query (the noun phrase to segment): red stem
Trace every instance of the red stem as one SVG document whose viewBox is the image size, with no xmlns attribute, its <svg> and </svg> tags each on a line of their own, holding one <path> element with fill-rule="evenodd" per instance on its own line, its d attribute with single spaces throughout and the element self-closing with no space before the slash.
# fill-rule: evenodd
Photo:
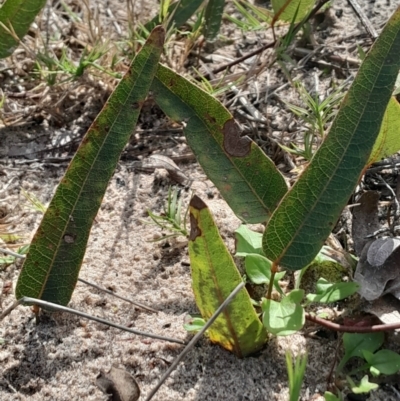
<svg viewBox="0 0 400 401">
<path fill-rule="evenodd" d="M 334 331 L 340 332 L 355 333 L 371 333 L 376 332 L 389 331 L 397 329 L 400 329 L 400 322 L 396 323 L 376 325 L 370 326 L 350 326 L 342 325 L 323 319 L 319 318 L 308 313 L 306 313 L 305 318 L 307 320 L 318 324 Z"/>
</svg>

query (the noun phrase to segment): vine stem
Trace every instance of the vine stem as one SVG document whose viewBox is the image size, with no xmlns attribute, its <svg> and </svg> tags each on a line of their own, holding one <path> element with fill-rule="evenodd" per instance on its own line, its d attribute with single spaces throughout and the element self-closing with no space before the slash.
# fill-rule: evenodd
<svg viewBox="0 0 400 401">
<path fill-rule="evenodd" d="M 356 326 L 342 325 L 323 319 L 317 317 L 307 312 L 305 315 L 306 320 L 310 321 L 317 324 L 337 332 L 358 333 L 369 333 L 378 332 L 389 331 L 397 329 L 400 329 L 400 322 L 393 323 L 389 324 L 385 324 L 368 326 Z"/>
</svg>

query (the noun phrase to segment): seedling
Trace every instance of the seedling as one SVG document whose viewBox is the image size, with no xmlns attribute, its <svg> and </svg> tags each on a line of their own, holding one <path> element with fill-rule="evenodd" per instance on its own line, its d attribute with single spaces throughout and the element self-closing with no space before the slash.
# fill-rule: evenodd
<svg viewBox="0 0 400 401">
<path fill-rule="evenodd" d="M 46 206 L 33 194 L 27 191 L 26 191 L 22 188 L 21 187 L 21 192 L 22 194 L 26 199 L 29 203 L 29 204 L 32 209 L 41 213 L 44 214 L 46 210 Z"/>
<path fill-rule="evenodd" d="M 356 385 L 353 380 L 349 377 L 347 377 L 347 379 L 351 387 L 352 392 L 356 394 L 359 394 L 368 393 L 372 390 L 376 389 L 380 386 L 378 384 L 369 382 L 368 376 L 364 376 L 361 380 L 360 384 Z"/>
<path fill-rule="evenodd" d="M 307 362 L 307 353 L 303 356 L 299 355 L 295 357 L 294 366 L 293 363 L 292 354 L 288 351 L 286 351 L 286 364 L 288 375 L 289 388 L 289 392 L 290 396 L 289 401 L 298 401 L 300 396 L 300 392 L 306 368 Z"/>
<path fill-rule="evenodd" d="M 7 256 L 4 256 L 0 257 L 0 267 L 9 265 L 15 262 L 16 259 L 27 254 L 29 247 L 29 245 L 26 245 L 19 247 L 16 252 L 12 251 L 8 249 L 4 249 L 0 248 L 0 253 L 2 253 L 6 255 Z"/>
<path fill-rule="evenodd" d="M 188 211 L 187 207 L 182 220 L 182 198 L 180 195 L 180 189 L 176 187 L 173 189 L 169 186 L 168 192 L 168 196 L 166 204 L 164 207 L 164 213 L 161 215 L 157 215 L 152 212 L 148 209 L 148 213 L 153 222 L 162 229 L 171 232 L 171 234 L 162 237 L 157 240 L 162 240 L 173 237 L 182 236 L 187 237 L 188 233 L 186 229 Z"/>
<path fill-rule="evenodd" d="M 367 393 L 379 386 L 374 383 L 370 383 L 368 379 L 368 375 L 365 375 L 358 386 L 354 382 L 351 377 L 362 372 L 369 371 L 369 374 L 376 377 L 381 374 L 390 375 L 395 374 L 400 371 L 400 354 L 386 349 L 380 349 L 384 341 L 384 337 L 383 333 L 375 333 L 361 334 L 345 333 L 343 336 L 343 341 L 345 353 L 336 370 L 336 375 L 341 373 L 348 362 L 353 358 L 363 359 L 365 363 L 349 372 L 346 377 L 351 389 L 355 393 Z"/>
<path fill-rule="evenodd" d="M 292 143 L 291 148 L 281 145 L 283 149 L 293 154 L 304 157 L 306 160 L 310 160 L 324 139 L 328 124 L 333 121 L 337 111 L 337 109 L 345 94 L 345 90 L 346 82 L 333 91 L 326 97 L 321 99 L 320 95 L 317 90 L 313 96 L 307 92 L 302 83 L 296 81 L 294 84 L 298 91 L 305 107 L 297 106 L 285 101 L 284 102 L 291 112 L 300 118 L 306 125 L 306 129 L 303 140 L 304 146 L 304 150 Z"/>
<path fill-rule="evenodd" d="M 103 67 L 96 62 L 109 51 L 105 45 L 98 45 L 89 50 L 85 49 L 82 53 L 78 62 L 77 63 L 71 60 L 68 56 L 65 49 L 62 49 L 62 53 L 59 59 L 54 55 L 49 52 L 37 54 L 37 59 L 36 66 L 39 74 L 44 78 L 45 78 L 49 86 L 57 84 L 62 84 L 77 79 L 82 76 L 89 67 L 93 67 L 102 72 L 114 78 L 120 78 L 120 74 L 112 72 L 112 71 Z M 58 79 L 60 75 L 62 78 Z"/>
</svg>

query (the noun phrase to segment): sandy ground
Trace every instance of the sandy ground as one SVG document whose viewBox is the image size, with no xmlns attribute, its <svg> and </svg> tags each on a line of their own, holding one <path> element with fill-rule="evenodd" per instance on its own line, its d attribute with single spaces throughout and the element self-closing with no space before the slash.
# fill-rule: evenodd
<svg viewBox="0 0 400 401">
<path fill-rule="evenodd" d="M 186 340 L 192 337 L 183 329 L 184 317 L 197 311 L 191 288 L 190 267 L 184 238 L 159 242 L 151 242 L 161 232 L 153 226 L 142 223 L 147 217 L 147 209 L 160 213 L 170 182 L 162 173 L 144 174 L 134 172 L 128 163 L 121 161 L 111 181 L 92 230 L 80 277 L 157 309 L 158 313 L 150 313 L 79 283 L 70 302 L 70 307 L 140 330 Z M 112 365 L 124 368 L 135 377 L 140 387 L 142 401 L 182 349 L 180 345 L 136 336 L 70 315 L 57 313 L 44 313 L 38 326 L 29 308 L 19 307 L 0 323 L 0 400 L 47 400 L 52 401 L 75 400 L 108 400 L 96 385 L 96 378 L 101 370 L 108 371 Z M 288 348 L 296 355 L 308 351 L 309 359 L 302 394 L 302 400 L 321 400 L 338 345 L 337 340 L 309 337 L 301 333 L 285 338 L 271 338 L 265 349 L 253 357 L 239 359 L 203 338 L 162 387 L 154 399 L 165 401 L 244 400 L 288 400 L 287 378 L 284 355 Z M 30 143 L 25 131 L 3 128 L 0 133 L 0 209 L 5 212 L 12 227 L 31 238 L 40 221 L 40 213 L 30 210 L 21 192 L 21 187 L 34 194 L 44 203 L 48 203 L 67 165 L 63 163 L 46 164 L 18 155 L 18 150 L 25 149 L 21 142 L 22 135 Z M 212 211 L 225 241 L 233 252 L 233 232 L 240 224 L 196 163 L 181 166 L 193 182 L 191 189 L 206 202 Z M 343 13 L 335 30 L 345 36 L 364 32 L 346 1 L 336 1 L 334 11 Z M 395 1 L 366 2 L 363 7 L 378 30 L 395 6 Z M 15 285 L 21 266 L 19 262 L 2 271 L 0 278 L 3 283 L 10 281 Z M 396 394 L 388 387 L 383 387 L 371 396 L 370 400 L 396 400 Z M 179 144 L 169 155 L 180 155 L 187 151 L 181 138 Z M 12 292 L 2 296 L 3 307 L 13 303 L 14 297 Z M 47 128 L 45 139 L 59 137 L 63 129 L 49 133 Z M 34 134 L 38 135 L 32 146 L 40 146 L 40 126 Z M 183 190 L 187 202 L 191 193 Z M 14 158 L 8 158 L 10 150 L 14 152 Z"/>
</svg>

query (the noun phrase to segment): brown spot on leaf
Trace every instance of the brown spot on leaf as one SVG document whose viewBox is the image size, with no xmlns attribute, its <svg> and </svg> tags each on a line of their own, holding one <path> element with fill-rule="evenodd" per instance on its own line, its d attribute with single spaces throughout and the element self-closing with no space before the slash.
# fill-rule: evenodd
<svg viewBox="0 0 400 401">
<path fill-rule="evenodd" d="M 247 136 L 241 137 L 238 125 L 235 123 L 234 119 L 230 119 L 224 124 L 223 131 L 224 139 L 223 143 L 224 149 L 228 155 L 236 157 L 244 157 L 250 152 L 252 140 Z"/>
<path fill-rule="evenodd" d="M 203 202 L 201 198 L 200 198 L 196 195 L 194 195 L 191 200 L 190 202 L 190 206 L 198 210 L 201 210 L 207 207 L 205 203 Z"/>
<path fill-rule="evenodd" d="M 90 140 L 87 134 L 86 136 L 85 134 L 84 138 L 83 138 L 80 146 L 83 146 L 87 144 Z"/>
<path fill-rule="evenodd" d="M 91 125 L 89 128 L 88 132 L 90 132 L 93 136 L 92 132 L 94 132 L 98 133 L 98 132 L 101 128 L 101 127 L 96 119 Z M 87 141 L 89 141 L 89 137 L 88 133 L 87 133 L 84 138 Z M 106 104 L 103 108 L 108 104 L 106 102 Z"/>
<path fill-rule="evenodd" d="M 138 110 L 140 110 L 144 102 L 134 102 L 131 107 L 133 111 Z"/>
<path fill-rule="evenodd" d="M 215 124 L 216 122 L 216 118 L 207 113 L 205 116 L 205 117 L 211 124 Z"/>
<path fill-rule="evenodd" d="M 71 234 L 65 234 L 63 238 L 64 242 L 69 243 L 67 244 L 71 244 L 75 242 L 76 236 L 77 235 Z"/>
<path fill-rule="evenodd" d="M 201 229 L 199 228 L 197 219 L 195 217 L 191 212 L 190 214 L 190 220 L 191 230 L 189 235 L 189 239 L 190 241 L 194 241 L 198 236 L 202 235 Z M 196 195 L 194 195 L 191 200 L 190 202 L 190 206 L 195 209 L 200 211 L 201 210 L 207 207 L 205 203 Z"/>
<path fill-rule="evenodd" d="M 152 31 L 147 42 L 147 43 L 151 44 L 151 43 L 158 47 L 162 47 L 164 43 L 165 39 L 165 30 L 162 25 L 157 25 Z"/>
<path fill-rule="evenodd" d="M 191 212 L 190 215 L 190 223 L 191 231 L 190 229 L 189 239 L 190 241 L 194 241 L 196 238 L 202 234 L 201 230 L 198 226 L 198 224 L 197 220 L 193 214 Z"/>
</svg>

